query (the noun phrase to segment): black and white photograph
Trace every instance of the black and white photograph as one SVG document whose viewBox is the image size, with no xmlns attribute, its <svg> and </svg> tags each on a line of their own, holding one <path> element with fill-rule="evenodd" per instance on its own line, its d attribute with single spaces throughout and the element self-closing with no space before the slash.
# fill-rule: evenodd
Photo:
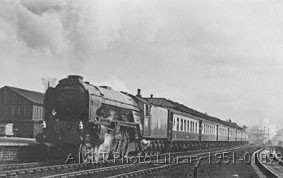
<svg viewBox="0 0 283 178">
<path fill-rule="evenodd" d="M 87 177 L 124 178 L 134 177 L 143 178 L 283 178 L 283 119 L 281 113 L 283 106 L 283 2 L 279 0 L 108 0 L 0 0 L 0 178 L 18 177 L 23 178 L 83 178 Z"/>
</svg>

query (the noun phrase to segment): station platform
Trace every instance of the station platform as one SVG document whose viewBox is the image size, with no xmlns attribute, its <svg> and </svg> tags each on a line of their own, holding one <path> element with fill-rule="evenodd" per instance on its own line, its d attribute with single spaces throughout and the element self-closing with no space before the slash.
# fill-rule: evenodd
<svg viewBox="0 0 283 178">
<path fill-rule="evenodd" d="M 40 145 L 42 144 L 37 143 L 35 139 L 34 138 L 30 138 L 10 137 L 0 137 L 0 163 L 17 162 L 30 161 L 35 160 L 42 156 L 40 150 Z"/>
<path fill-rule="evenodd" d="M 13 137 L 0 137 L 0 147 L 3 146 L 26 146 L 39 144 L 40 143 L 36 142 L 35 138 L 29 138 Z"/>
</svg>

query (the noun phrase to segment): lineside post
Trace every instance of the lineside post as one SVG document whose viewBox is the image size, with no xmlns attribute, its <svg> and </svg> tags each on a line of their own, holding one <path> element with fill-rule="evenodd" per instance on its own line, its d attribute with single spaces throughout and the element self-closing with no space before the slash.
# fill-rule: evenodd
<svg viewBox="0 0 283 178">
<path fill-rule="evenodd" d="M 198 177 L 197 174 L 197 170 L 199 166 L 200 165 L 203 158 L 201 157 L 200 157 L 197 163 L 194 168 L 194 174 L 193 172 L 194 176 L 192 177 L 197 178 Z"/>
</svg>

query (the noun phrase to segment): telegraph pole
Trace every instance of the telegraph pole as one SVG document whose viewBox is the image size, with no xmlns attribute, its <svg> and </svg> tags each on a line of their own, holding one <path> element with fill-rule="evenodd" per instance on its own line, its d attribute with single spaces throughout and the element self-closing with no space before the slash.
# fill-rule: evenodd
<svg viewBox="0 0 283 178">
<path fill-rule="evenodd" d="M 42 78 L 42 83 L 44 86 L 44 94 L 48 88 L 51 87 L 55 86 L 57 79 L 55 78 Z"/>
</svg>

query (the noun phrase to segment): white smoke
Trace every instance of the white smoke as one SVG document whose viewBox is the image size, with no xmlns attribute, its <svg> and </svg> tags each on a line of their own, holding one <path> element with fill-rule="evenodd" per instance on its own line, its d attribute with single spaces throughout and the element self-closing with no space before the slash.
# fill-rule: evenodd
<svg viewBox="0 0 283 178">
<path fill-rule="evenodd" d="M 272 120 L 266 118 L 264 119 L 263 120 L 263 124 L 262 126 L 265 130 L 266 134 L 268 134 L 268 138 L 270 139 L 274 136 L 275 136 L 277 132 L 277 128 L 275 123 L 272 123 Z"/>
<path fill-rule="evenodd" d="M 153 42 L 158 34 L 159 28 L 164 22 L 162 17 L 155 12 L 159 3 L 121 0 L 117 1 L 103 0 L 105 1 L 93 0 L 86 0 L 82 1 L 72 0 L 53 0 L 49 1 L 41 0 L 13 0 L 11 1 L 5 0 L 0 2 L 1 10 L 0 25 L 4 27 L 0 29 L 0 41 L 6 40 L 10 42 L 13 37 L 13 45 L 17 47 L 17 51 L 22 50 L 26 53 L 31 50 L 44 57 L 49 56 L 49 59 L 64 60 L 68 62 L 71 66 L 75 66 L 79 64 L 83 68 L 83 62 L 93 60 L 96 54 L 108 48 L 117 41 L 123 42 L 125 44 L 134 43 L 141 41 Z"/>
<path fill-rule="evenodd" d="M 129 92 L 129 89 L 125 83 L 126 82 L 124 82 L 117 77 L 113 76 L 108 77 L 104 82 L 102 82 L 101 86 L 110 86 L 115 90 L 120 91 Z"/>
</svg>

